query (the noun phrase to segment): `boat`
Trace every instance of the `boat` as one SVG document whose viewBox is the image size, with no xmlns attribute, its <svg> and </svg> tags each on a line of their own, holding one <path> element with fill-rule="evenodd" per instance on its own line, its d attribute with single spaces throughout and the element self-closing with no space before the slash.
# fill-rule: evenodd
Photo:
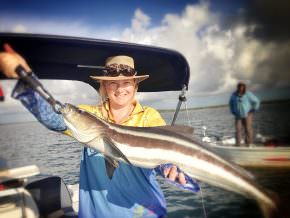
<svg viewBox="0 0 290 218">
<path fill-rule="evenodd" d="M 88 78 L 92 72 L 92 68 L 103 64 L 106 58 L 110 56 L 124 54 L 134 57 L 136 63 L 140 71 L 150 75 L 149 79 L 140 84 L 139 91 L 144 92 L 180 91 L 179 96 L 177 93 L 177 100 L 179 99 L 172 122 L 174 124 L 182 102 L 186 100 L 185 96 L 185 92 L 188 88 L 189 76 L 189 66 L 185 58 L 179 53 L 172 50 L 156 47 L 121 42 L 72 37 L 32 34 L 0 33 L 0 42 L 4 42 L 8 43 L 18 52 L 26 58 L 40 79 L 50 79 L 75 80 L 84 82 L 98 90 L 98 83 Z M 40 174 L 39 169 L 35 166 L 20 167 L 16 169 L 0 165 L 0 217 L 77 217 L 78 211 L 78 184 L 67 186 L 59 176 L 44 176 Z M 1 73 L 0 79 L 7 79 Z"/>
<path fill-rule="evenodd" d="M 290 147 L 285 146 L 281 146 L 275 147 L 265 146 L 262 144 L 254 144 L 254 146 L 248 147 L 243 146 L 243 147 L 232 146 L 220 145 L 212 145 L 211 147 L 216 153 L 220 155 L 226 159 L 231 161 L 239 165 L 244 167 L 265 168 L 279 167 L 282 168 L 290 168 Z"/>
<path fill-rule="evenodd" d="M 0 87 L 0 102 L 3 102 L 5 99 L 4 91 L 3 90 L 1 84 Z"/>
<path fill-rule="evenodd" d="M 16 168 L 10 169 L 2 166 L 5 161 L 0 159 L 0 206 L 0 217 L 25 217 L 33 218 L 39 216 L 39 211 L 37 206 L 31 194 L 24 186 L 25 179 L 32 176 L 39 174 L 39 170 L 37 166 L 34 165 Z M 18 206 L 22 204 L 24 206 Z"/>
<path fill-rule="evenodd" d="M 203 126 L 202 141 L 210 144 L 212 149 L 218 154 L 226 159 L 239 165 L 244 167 L 257 168 L 290 168 L 290 146 L 289 139 L 282 139 L 278 140 L 271 137 L 262 136 L 259 132 L 256 136 L 253 144 L 247 145 L 243 143 L 238 147 L 235 143 L 235 138 L 228 136 L 220 137 L 215 135 L 207 134 L 206 131 L 207 127 Z"/>
<path fill-rule="evenodd" d="M 30 218 L 45 217 L 77 217 L 77 212 L 74 208 L 74 205 L 72 201 L 72 194 L 59 176 L 40 176 L 40 170 L 36 165 L 32 165 L 15 168 L 9 168 L 0 165 L 0 217 L 9 217 L 13 218 L 24 217 Z M 5 160 L 1 160 L 2 164 L 6 162 Z"/>
<path fill-rule="evenodd" d="M 140 71 L 150 74 L 150 78 L 139 85 L 139 92 L 179 91 L 176 97 L 178 102 L 176 108 L 171 124 L 174 125 L 176 119 L 182 102 L 186 101 L 185 92 L 188 88 L 190 73 L 189 66 L 185 58 L 179 53 L 175 51 L 162 48 L 121 42 L 61 36 L 30 34 L 0 33 L 0 42 L 7 42 L 17 51 L 27 58 L 40 79 L 50 79 L 75 80 L 85 82 L 97 90 L 99 84 L 89 79 L 93 67 L 103 64 L 106 58 L 113 55 L 126 54 L 134 57 Z M 68 185 L 64 183 L 61 177 L 42 175 L 37 166 L 26 166 L 19 168 L 11 168 L 7 166 L 1 166 L 1 157 L 0 159 L 0 217 L 77 217 L 78 211 L 78 184 Z M 215 152 L 225 158 L 242 166 L 251 167 L 290 167 L 290 147 L 282 144 L 278 146 L 268 145 L 258 143 L 251 147 L 237 147 L 229 143 L 231 139 L 218 141 L 207 141 Z M 211 138 L 207 136 L 203 136 L 204 141 Z M 6 79 L 1 73 L 0 79 Z M 164 76 L 168 79 L 163 80 Z"/>
</svg>

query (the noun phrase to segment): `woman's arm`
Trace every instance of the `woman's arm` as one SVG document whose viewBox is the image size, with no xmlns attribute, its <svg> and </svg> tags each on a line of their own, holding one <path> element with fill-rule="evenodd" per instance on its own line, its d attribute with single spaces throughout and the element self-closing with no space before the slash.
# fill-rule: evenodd
<svg viewBox="0 0 290 218">
<path fill-rule="evenodd" d="M 59 131 L 66 131 L 66 126 L 61 115 L 55 113 L 51 105 L 36 92 L 25 83 L 19 80 L 14 89 L 12 93 L 12 97 L 21 101 L 24 106 L 36 117 L 36 119 L 46 126 L 48 128 L 52 130 Z M 0 70 L 6 77 L 10 78 L 14 78 L 18 79 L 19 78 L 15 70 L 20 64 L 25 70 L 27 72 L 31 73 L 31 69 L 28 65 L 24 58 L 17 54 L 8 44 L 4 44 L 4 48 L 6 52 L 0 52 Z M 36 77 L 36 75 L 32 74 L 33 77 Z"/>
<path fill-rule="evenodd" d="M 25 83 L 20 80 L 19 80 L 16 85 L 12 93 L 12 97 L 21 101 L 25 108 L 33 114 L 36 119 L 46 127 L 51 130 L 56 131 L 65 131 L 67 128 L 64 122 L 63 117 L 61 114 L 57 114 L 54 110 L 52 106 L 41 96 L 31 88 L 26 85 Z M 33 75 L 31 75 L 35 77 L 37 76 Z"/>
</svg>

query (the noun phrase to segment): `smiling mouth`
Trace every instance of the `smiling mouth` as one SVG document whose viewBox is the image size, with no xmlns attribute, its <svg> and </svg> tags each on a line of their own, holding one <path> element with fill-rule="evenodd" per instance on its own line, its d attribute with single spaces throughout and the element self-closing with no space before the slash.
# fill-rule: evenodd
<svg viewBox="0 0 290 218">
<path fill-rule="evenodd" d="M 128 95 L 126 94 L 119 94 L 114 96 L 118 97 L 126 97 Z"/>
</svg>

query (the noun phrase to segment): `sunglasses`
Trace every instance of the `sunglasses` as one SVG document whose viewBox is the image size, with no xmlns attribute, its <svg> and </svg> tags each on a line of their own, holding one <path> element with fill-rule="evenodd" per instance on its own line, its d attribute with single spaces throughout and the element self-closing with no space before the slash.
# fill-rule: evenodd
<svg viewBox="0 0 290 218">
<path fill-rule="evenodd" d="M 107 76 L 116 77 L 120 75 L 127 76 L 127 77 L 136 75 L 137 73 L 134 69 L 129 66 L 121 64 L 110 64 L 105 67 L 105 72 L 104 76 Z"/>
</svg>

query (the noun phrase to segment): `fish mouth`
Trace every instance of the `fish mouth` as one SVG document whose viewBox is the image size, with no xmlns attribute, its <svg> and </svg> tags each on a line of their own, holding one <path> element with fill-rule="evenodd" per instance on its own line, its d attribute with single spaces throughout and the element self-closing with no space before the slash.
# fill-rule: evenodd
<svg viewBox="0 0 290 218">
<path fill-rule="evenodd" d="M 62 106 L 64 107 L 61 107 L 59 111 L 64 115 L 69 113 L 69 112 L 73 111 L 74 106 L 72 104 L 66 103 Z"/>
</svg>

